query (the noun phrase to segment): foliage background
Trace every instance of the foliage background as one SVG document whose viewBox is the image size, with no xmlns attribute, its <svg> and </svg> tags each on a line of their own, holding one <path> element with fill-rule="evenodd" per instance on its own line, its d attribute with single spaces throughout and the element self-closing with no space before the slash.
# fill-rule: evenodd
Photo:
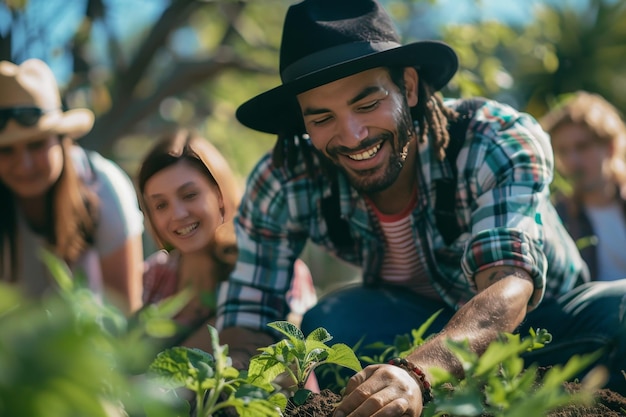
<svg viewBox="0 0 626 417">
<path fill-rule="evenodd" d="M 116 161 L 134 178 L 141 158 L 155 138 L 167 128 L 176 125 L 193 126 L 215 144 L 231 163 L 241 182 L 263 152 L 271 148 L 274 138 L 245 128 L 234 119 L 234 112 L 239 104 L 256 94 L 280 84 L 277 68 L 282 22 L 286 9 L 294 1 L 280 0 L 8 0 L 0 2 L 0 58 L 19 63 L 32 56 L 48 61 L 59 79 L 65 102 L 70 107 L 86 106 L 93 109 L 97 116 L 95 127 L 81 142 L 85 147 L 97 150 Z M 480 95 L 498 99 L 540 117 L 561 94 L 583 89 L 602 94 L 622 111 L 626 109 L 626 2 L 619 0 L 528 0 L 518 4 L 479 0 L 381 0 L 393 16 L 405 41 L 440 38 L 455 48 L 459 56 L 461 69 L 442 93 L 452 97 Z M 358 271 L 330 259 L 308 247 L 303 256 L 323 287 L 355 277 Z M 524 14 L 524 18 L 511 19 L 515 12 Z M 153 250 L 146 236 L 146 252 Z"/>
</svg>

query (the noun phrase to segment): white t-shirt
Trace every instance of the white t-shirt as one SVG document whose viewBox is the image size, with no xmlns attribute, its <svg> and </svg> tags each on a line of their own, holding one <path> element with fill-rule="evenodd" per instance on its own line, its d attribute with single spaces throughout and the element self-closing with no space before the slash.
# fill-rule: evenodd
<svg viewBox="0 0 626 417">
<path fill-rule="evenodd" d="M 99 217 L 93 247 L 86 251 L 72 268 L 73 272 L 86 275 L 91 288 L 96 291 L 101 291 L 102 281 L 99 259 L 111 253 L 123 245 L 127 239 L 143 233 L 143 215 L 139 208 L 137 197 L 133 184 L 128 176 L 119 166 L 95 152 L 86 151 L 76 145 L 72 151 L 71 156 L 79 175 L 97 195 L 100 202 Z M 51 287 L 51 276 L 39 257 L 40 248 L 46 246 L 45 239 L 33 232 L 19 210 L 17 210 L 17 245 L 19 257 L 17 284 L 30 295 L 40 296 Z M 95 176 L 95 181 L 88 181 L 92 172 Z M 8 254 L 4 254 L 6 262 Z"/>
<path fill-rule="evenodd" d="M 602 281 L 608 281 L 626 278 L 626 223 L 621 205 L 617 202 L 605 207 L 586 207 L 585 210 L 588 216 L 595 234 L 598 239 L 598 244 L 596 249 L 597 257 L 597 270 L 598 276 L 592 278 Z"/>
</svg>

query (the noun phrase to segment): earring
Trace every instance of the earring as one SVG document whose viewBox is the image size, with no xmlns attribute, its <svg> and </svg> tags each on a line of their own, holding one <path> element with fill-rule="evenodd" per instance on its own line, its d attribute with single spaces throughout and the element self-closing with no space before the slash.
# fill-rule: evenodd
<svg viewBox="0 0 626 417">
<path fill-rule="evenodd" d="M 408 155 L 409 147 L 409 143 L 407 143 L 403 148 L 400 155 L 402 161 L 405 161 Z"/>
</svg>

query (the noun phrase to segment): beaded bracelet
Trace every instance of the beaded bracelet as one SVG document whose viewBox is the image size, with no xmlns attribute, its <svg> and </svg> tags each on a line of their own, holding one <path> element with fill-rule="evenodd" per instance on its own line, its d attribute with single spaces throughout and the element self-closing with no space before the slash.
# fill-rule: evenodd
<svg viewBox="0 0 626 417">
<path fill-rule="evenodd" d="M 412 375 L 417 382 L 420 387 L 422 393 L 423 403 L 424 405 L 433 400 L 431 385 L 426 378 L 426 376 L 422 369 L 410 362 L 403 358 L 396 357 L 391 359 L 388 363 L 391 365 L 397 366 L 404 369 Z"/>
</svg>

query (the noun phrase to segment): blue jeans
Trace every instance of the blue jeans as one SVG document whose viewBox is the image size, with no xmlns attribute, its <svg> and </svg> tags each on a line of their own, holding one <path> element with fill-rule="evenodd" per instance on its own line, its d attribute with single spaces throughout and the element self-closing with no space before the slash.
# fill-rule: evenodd
<svg viewBox="0 0 626 417">
<path fill-rule="evenodd" d="M 530 328 L 545 328 L 554 336 L 551 343 L 525 356 L 526 362 L 545 366 L 563 364 L 573 355 L 593 352 L 599 349 L 605 349 L 599 362 L 607 367 L 610 377 L 607 387 L 626 396 L 626 380 L 621 371 L 626 369 L 626 279 L 609 282 L 593 282 L 580 286 L 558 299 L 544 300 L 534 311 L 530 312 L 518 330 L 522 336 L 527 335 Z M 325 327 L 333 337 L 329 344 L 344 343 L 352 347 L 362 340 L 362 346 L 375 342 L 392 345 L 396 335 L 410 334 L 411 330 L 419 328 L 432 314 L 442 308 L 442 312 L 428 330 L 427 334 L 439 332 L 455 312 L 443 303 L 422 297 L 404 289 L 386 287 L 370 288 L 351 286 L 326 295 L 310 310 L 303 317 L 301 328 L 306 335 L 316 328 Z"/>
</svg>

